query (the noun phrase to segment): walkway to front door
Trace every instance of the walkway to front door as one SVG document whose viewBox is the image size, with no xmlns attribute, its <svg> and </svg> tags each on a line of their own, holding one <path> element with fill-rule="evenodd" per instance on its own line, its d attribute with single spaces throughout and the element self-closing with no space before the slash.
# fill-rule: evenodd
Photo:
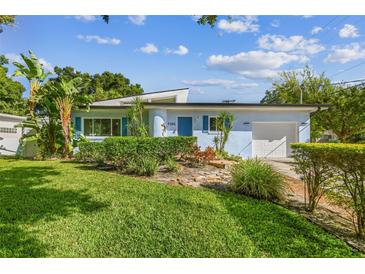
<svg viewBox="0 0 365 274">
<path fill-rule="evenodd" d="M 192 117 L 178 117 L 177 125 L 178 129 L 178 136 L 192 136 Z"/>
</svg>

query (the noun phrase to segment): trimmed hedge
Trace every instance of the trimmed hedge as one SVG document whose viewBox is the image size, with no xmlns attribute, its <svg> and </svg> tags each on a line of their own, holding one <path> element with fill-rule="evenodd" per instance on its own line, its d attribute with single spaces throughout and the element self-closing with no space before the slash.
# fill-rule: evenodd
<svg viewBox="0 0 365 274">
<path fill-rule="evenodd" d="M 78 147 L 79 145 L 79 151 L 76 155 L 77 159 L 78 159 L 85 162 L 92 162 L 103 163 L 105 159 L 105 155 L 104 144 L 103 142 L 96 142 L 82 141 L 84 142 L 79 142 Z"/>
<path fill-rule="evenodd" d="M 320 163 L 322 167 L 327 169 L 326 180 L 331 180 L 336 183 L 334 185 L 336 191 L 341 192 L 352 200 L 350 205 L 355 214 L 354 221 L 355 228 L 359 236 L 365 237 L 365 144 L 345 144 L 323 143 L 296 143 L 292 145 L 294 158 L 297 160 L 297 170 L 301 170 L 301 174 L 311 174 L 312 178 L 318 181 L 320 178 L 313 173 L 314 168 Z M 307 182 L 304 177 L 305 184 Z"/>
<path fill-rule="evenodd" d="M 102 142 L 88 142 L 80 143 L 79 148 L 80 150 L 79 155 L 79 159 L 83 161 L 94 162 L 101 158 L 104 163 L 109 163 L 122 168 L 126 166 L 129 161 L 139 158 L 154 158 L 160 163 L 169 158 L 173 158 L 179 155 L 186 155 L 192 153 L 195 145 L 197 141 L 197 137 L 187 137 L 183 136 L 171 137 L 142 137 L 126 136 L 124 137 L 111 137 L 107 138 Z"/>
</svg>

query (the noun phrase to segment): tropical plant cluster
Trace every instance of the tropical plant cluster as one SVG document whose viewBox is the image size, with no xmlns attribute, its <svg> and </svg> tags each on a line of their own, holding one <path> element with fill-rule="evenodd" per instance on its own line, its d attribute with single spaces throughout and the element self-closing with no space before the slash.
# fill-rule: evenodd
<svg viewBox="0 0 365 274">
<path fill-rule="evenodd" d="M 79 142 L 79 152 L 77 156 L 80 160 L 88 162 L 95 162 L 114 165 L 117 168 L 128 173 L 133 173 L 139 175 L 153 175 L 158 166 L 178 156 L 181 157 L 192 153 L 197 140 L 196 137 L 179 136 L 173 137 L 144 137 L 127 136 L 123 137 L 113 137 L 107 138 L 102 142 Z"/>
<path fill-rule="evenodd" d="M 109 99 L 124 96 L 142 94 L 143 90 L 138 84 L 132 85 L 129 79 L 125 78 L 122 74 L 105 72 L 91 76 L 87 73 L 83 73 L 76 71 L 71 67 L 60 68 L 55 66 L 54 72 L 46 72 L 41 61 L 33 52 L 29 50 L 29 57 L 22 53 L 20 62 L 12 62 L 16 69 L 11 77 L 22 77 L 28 80 L 30 88 L 27 100 L 22 99 L 22 94 L 26 89 L 19 83 L 14 81 L 6 74 L 8 70 L 5 66 L 9 63 L 5 56 L 0 55 L 0 111 L 14 114 L 27 115 L 27 119 L 19 126 L 27 129 L 21 141 L 20 155 L 25 155 L 24 151 L 28 151 L 30 144 L 35 144 L 36 156 L 43 158 L 58 156 L 66 158 L 72 155 L 74 140 L 74 132 L 71 117 L 72 112 L 80 106 L 88 108 L 89 104 L 96 100 Z M 131 111 L 139 112 L 138 106 L 144 108 L 139 103 Z"/>
<path fill-rule="evenodd" d="M 311 211 L 315 210 L 319 200 L 328 190 L 333 190 L 347 198 L 348 202 L 348 206 L 352 209 L 354 226 L 358 235 L 365 238 L 365 145 L 361 144 L 332 144 L 328 143 L 324 144 L 316 143 L 292 143 L 293 155 L 296 161 L 296 171 L 303 176 L 303 180 L 306 186 L 306 192 L 310 200 L 306 208 Z"/>
<path fill-rule="evenodd" d="M 283 199 L 285 191 L 285 183 L 283 177 L 277 172 L 268 164 L 259 159 L 255 158 L 255 159 L 242 160 L 238 164 L 234 165 L 231 172 L 232 178 L 232 182 L 230 186 L 233 191 L 250 196 L 261 199 L 269 200 L 274 201 L 278 201 Z"/>
</svg>

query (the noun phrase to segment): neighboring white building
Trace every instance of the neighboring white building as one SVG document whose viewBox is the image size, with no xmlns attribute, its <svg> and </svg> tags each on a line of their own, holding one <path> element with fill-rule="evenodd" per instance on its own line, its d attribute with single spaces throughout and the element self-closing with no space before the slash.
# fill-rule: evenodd
<svg viewBox="0 0 365 274">
<path fill-rule="evenodd" d="M 257 157 L 287 157 L 291 154 L 290 143 L 295 142 L 310 142 L 310 113 L 326 108 L 326 106 L 314 105 L 280 105 L 233 103 L 187 103 L 189 89 L 172 90 L 148 93 L 139 96 L 145 103 L 145 119 L 149 126 L 151 136 L 159 137 L 170 136 L 197 136 L 198 144 L 202 148 L 213 145 L 213 139 L 216 135 L 215 120 L 220 111 L 227 111 L 234 115 L 233 129 L 230 134 L 226 147 L 226 152 L 246 158 Z M 90 140 L 99 141 L 109 136 L 120 136 L 128 135 L 126 111 L 136 96 L 132 96 L 111 100 L 99 101 L 92 104 L 89 111 L 81 110 L 72 113 L 76 133 L 85 135 Z"/>
<path fill-rule="evenodd" d="M 15 155 L 17 150 L 19 146 L 19 142 L 22 135 L 22 128 L 16 127 L 14 126 L 20 123 L 26 119 L 26 117 L 12 115 L 8 114 L 0 113 L 0 155 Z"/>
</svg>

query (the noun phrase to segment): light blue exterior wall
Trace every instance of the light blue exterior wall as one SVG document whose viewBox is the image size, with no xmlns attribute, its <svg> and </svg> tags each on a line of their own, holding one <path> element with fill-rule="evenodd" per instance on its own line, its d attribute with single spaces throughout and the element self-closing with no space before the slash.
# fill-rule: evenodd
<svg viewBox="0 0 365 274">
<path fill-rule="evenodd" d="M 231 154 L 238 155 L 244 158 L 248 158 L 252 157 L 252 122 L 294 122 L 297 128 L 297 141 L 302 142 L 310 142 L 310 116 L 309 112 L 274 110 L 276 111 L 250 110 L 241 111 L 227 110 L 234 115 L 234 121 L 233 128 L 230 134 L 225 150 Z M 213 139 L 217 134 L 210 132 L 203 132 L 203 115 L 213 116 L 217 116 L 220 111 L 204 110 L 174 110 L 152 109 L 149 112 L 149 127 L 151 136 L 177 136 L 177 117 L 182 116 L 192 117 L 193 129 L 193 136 L 197 137 L 199 146 L 203 149 L 209 146 L 214 146 Z M 81 130 L 78 134 L 82 133 L 84 129 L 84 118 L 113 118 L 120 119 L 125 116 L 125 110 L 119 109 L 109 109 L 105 110 L 97 109 L 93 109 L 88 112 L 84 111 L 75 112 L 71 115 L 74 123 L 76 117 L 82 117 Z M 93 141 L 102 141 L 105 137 L 99 136 L 86 137 Z"/>
<path fill-rule="evenodd" d="M 231 154 L 238 155 L 244 158 L 250 158 L 252 155 L 252 122 L 295 122 L 298 130 L 298 142 L 310 142 L 310 116 L 308 112 L 291 112 L 251 111 L 228 111 L 234 115 L 234 122 L 233 127 L 226 145 L 226 151 Z M 214 146 L 213 140 L 217 133 L 207 132 L 208 133 L 203 132 L 203 115 L 213 116 L 217 116 L 220 111 L 202 111 L 180 110 L 179 111 L 167 110 L 167 136 L 177 136 L 177 116 L 191 116 L 193 119 L 193 136 L 197 136 L 199 146 L 204 149 L 208 146 Z"/>
</svg>

